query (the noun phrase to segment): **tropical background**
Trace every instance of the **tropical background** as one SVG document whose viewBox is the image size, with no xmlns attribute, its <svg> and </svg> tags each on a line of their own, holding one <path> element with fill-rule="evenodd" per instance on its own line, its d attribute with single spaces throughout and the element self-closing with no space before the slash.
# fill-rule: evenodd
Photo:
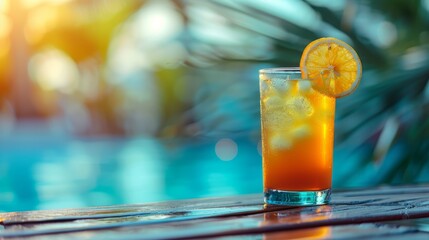
<svg viewBox="0 0 429 240">
<path fill-rule="evenodd" d="M 429 0 L 336 1 L 320 0 L 239 0 L 235 1 L 219 0 L 198 1 L 194 0 L 0 0 L 0 211 L 15 211 L 139 203 L 201 197 L 226 196 L 262 192 L 258 74 L 260 68 L 282 66 L 297 66 L 303 49 L 311 40 L 326 36 L 336 37 L 352 45 L 360 55 L 363 65 L 363 80 L 355 93 L 337 101 L 333 182 L 336 189 L 394 184 L 429 183 Z"/>
</svg>

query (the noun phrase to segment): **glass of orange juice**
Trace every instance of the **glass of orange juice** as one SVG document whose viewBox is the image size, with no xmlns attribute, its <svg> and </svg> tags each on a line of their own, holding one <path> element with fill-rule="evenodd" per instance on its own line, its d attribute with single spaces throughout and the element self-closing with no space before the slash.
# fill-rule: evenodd
<svg viewBox="0 0 429 240">
<path fill-rule="evenodd" d="M 310 81 L 302 78 L 300 68 L 271 68 L 259 70 L 262 142 L 263 173 L 264 203 L 278 205 L 292 205 L 299 206 L 328 204 L 331 192 L 334 132 L 335 98 L 321 93 L 313 89 Z"/>
</svg>

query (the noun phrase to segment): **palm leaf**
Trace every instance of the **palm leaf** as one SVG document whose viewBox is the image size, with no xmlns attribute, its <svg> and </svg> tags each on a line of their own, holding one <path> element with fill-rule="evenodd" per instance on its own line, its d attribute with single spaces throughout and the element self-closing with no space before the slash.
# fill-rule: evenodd
<svg viewBox="0 0 429 240">
<path fill-rule="evenodd" d="M 312 9 L 320 18 L 320 22 L 317 26 L 325 27 L 351 43 L 362 59 L 364 70 L 362 83 L 356 93 L 338 101 L 336 116 L 336 148 L 346 150 L 351 154 L 359 153 L 360 158 L 352 178 L 358 178 L 360 172 L 371 166 L 381 166 L 380 174 L 371 184 L 402 182 L 415 182 L 428 166 L 429 156 L 427 149 L 429 138 L 429 99 L 428 95 L 429 83 L 429 47 L 416 39 L 429 27 L 429 23 L 421 12 L 420 1 L 411 1 L 410 5 L 404 6 L 404 1 L 394 1 L 396 5 L 388 1 L 347 1 L 343 11 L 335 11 L 328 7 L 309 1 L 305 1 L 306 6 Z M 258 7 L 262 4 L 270 5 L 270 2 L 261 3 L 238 1 L 231 2 L 223 1 L 205 2 L 199 5 L 191 1 L 181 1 L 184 5 L 182 14 L 186 15 L 186 4 L 210 10 L 221 14 L 224 19 L 224 25 L 238 32 L 269 41 L 271 48 L 267 51 L 266 46 L 255 43 L 252 47 L 257 50 L 266 52 L 266 54 L 258 57 L 244 54 L 239 57 L 227 51 L 221 51 L 232 47 L 220 42 L 206 42 L 195 37 L 186 43 L 191 50 L 195 44 L 208 44 L 217 50 L 216 58 L 209 59 L 221 65 L 232 61 L 250 65 L 265 64 L 272 66 L 296 66 L 299 61 L 302 50 L 308 42 L 324 35 L 324 29 L 308 28 L 289 20 L 287 17 L 268 11 L 266 7 Z M 354 20 L 362 9 L 370 9 L 395 26 L 399 36 L 394 44 L 386 48 L 377 45 L 359 33 L 366 26 L 356 26 Z M 395 20 L 400 19 L 411 24 L 412 28 L 401 24 Z M 190 50 L 191 54 L 202 55 L 206 54 Z M 249 110 L 254 112 L 255 118 L 259 118 L 259 111 Z M 391 155 L 398 152 L 395 157 Z"/>
</svg>

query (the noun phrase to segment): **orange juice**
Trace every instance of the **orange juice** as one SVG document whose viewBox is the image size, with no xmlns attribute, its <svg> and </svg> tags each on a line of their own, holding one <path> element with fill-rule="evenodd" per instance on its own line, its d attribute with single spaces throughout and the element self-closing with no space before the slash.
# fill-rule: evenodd
<svg viewBox="0 0 429 240">
<path fill-rule="evenodd" d="M 264 69 L 260 71 L 261 111 L 263 175 L 264 190 L 267 203 L 275 204 L 306 205 L 325 204 L 329 199 L 332 175 L 332 163 L 334 132 L 335 98 L 320 93 L 313 89 L 310 81 L 301 79 L 300 69 L 295 68 L 280 68 L 276 69 Z"/>
</svg>

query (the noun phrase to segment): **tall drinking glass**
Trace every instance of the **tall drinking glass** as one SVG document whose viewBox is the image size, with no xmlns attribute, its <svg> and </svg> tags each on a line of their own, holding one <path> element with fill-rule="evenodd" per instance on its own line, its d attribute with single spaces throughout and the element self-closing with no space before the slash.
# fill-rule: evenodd
<svg viewBox="0 0 429 240">
<path fill-rule="evenodd" d="M 262 142 L 263 172 L 264 198 L 265 203 L 277 205 L 293 205 L 297 206 L 308 205 L 319 205 L 328 203 L 330 198 L 332 175 L 332 165 L 334 133 L 335 98 L 324 95 L 312 89 L 310 81 L 301 78 L 300 68 L 272 68 L 260 70 L 260 95 Z"/>
</svg>

